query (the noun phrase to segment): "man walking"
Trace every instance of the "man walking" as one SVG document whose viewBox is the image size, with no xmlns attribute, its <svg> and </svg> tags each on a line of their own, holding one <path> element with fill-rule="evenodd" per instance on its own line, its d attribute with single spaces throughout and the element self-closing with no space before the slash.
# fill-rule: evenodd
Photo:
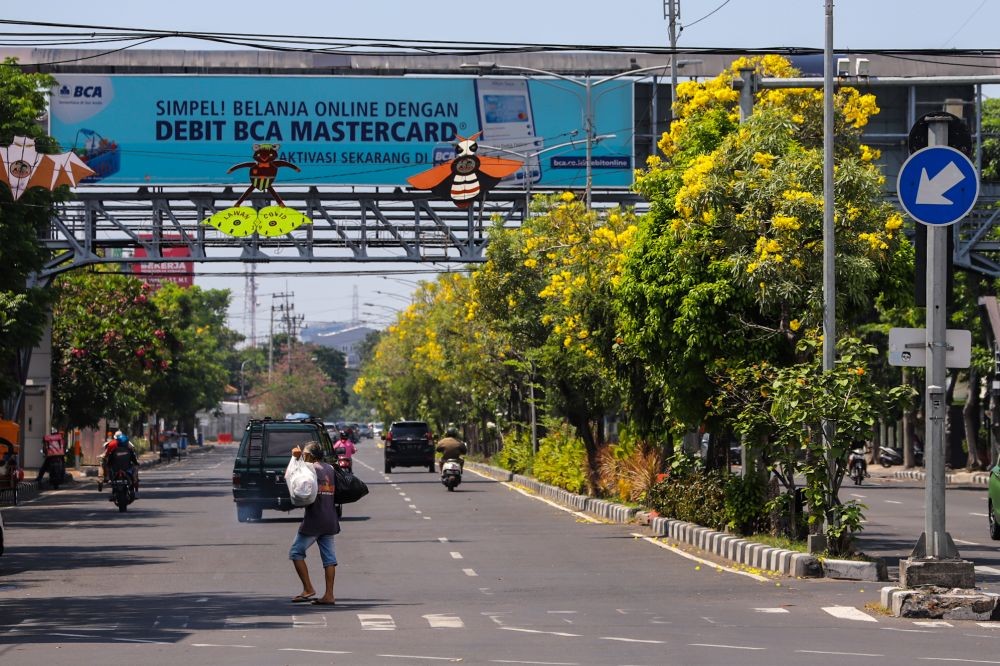
<svg viewBox="0 0 1000 666">
<path fill-rule="evenodd" d="M 296 458 L 302 457 L 305 462 L 313 465 L 317 476 L 318 490 L 316 500 L 305 508 L 305 514 L 289 553 L 289 557 L 302 584 L 302 592 L 292 599 L 293 603 L 311 602 L 316 605 L 335 605 L 335 598 L 333 593 L 337 563 L 334 546 L 334 536 L 341 531 L 334 502 L 335 474 L 333 467 L 322 461 L 323 454 L 321 446 L 315 442 L 309 442 L 302 451 L 297 447 L 290 452 Z M 325 591 L 322 597 L 314 599 L 316 592 L 311 582 L 305 560 L 307 549 L 314 543 L 318 544 L 325 577 Z"/>
</svg>

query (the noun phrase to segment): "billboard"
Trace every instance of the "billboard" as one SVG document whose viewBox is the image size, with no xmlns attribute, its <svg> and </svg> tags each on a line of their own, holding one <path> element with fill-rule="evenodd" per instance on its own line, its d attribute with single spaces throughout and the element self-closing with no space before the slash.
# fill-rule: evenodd
<svg viewBox="0 0 1000 666">
<path fill-rule="evenodd" d="M 247 183 L 247 170 L 226 174 L 230 166 L 250 160 L 254 144 L 279 144 L 279 158 L 297 165 L 302 171 L 281 170 L 279 185 L 406 185 L 406 178 L 454 156 L 454 135 L 468 137 L 480 131 L 481 152 L 524 161 L 526 166 L 503 183 L 518 186 L 582 187 L 585 183 L 586 84 L 558 79 L 429 77 L 85 75 L 59 74 L 51 95 L 50 132 L 64 149 L 78 154 L 97 174 L 84 182 L 111 185 L 235 185 Z M 618 78 L 590 88 L 595 135 L 615 135 L 593 144 L 592 175 L 594 186 L 624 187 L 633 183 L 633 83 Z"/>
<path fill-rule="evenodd" d="M 191 256 L 189 247 L 182 245 L 173 246 L 165 244 L 159 248 L 163 258 L 171 261 L 143 262 L 131 263 L 131 270 L 134 275 L 150 283 L 154 290 L 159 288 L 164 282 L 172 282 L 183 288 L 191 287 L 194 283 L 194 274 L 193 261 L 183 261 Z M 134 249 L 134 258 L 144 258 L 148 257 L 146 249 L 140 245 Z M 181 241 L 181 236 L 164 236 L 163 240 L 167 242 L 171 240 Z M 151 234 L 141 234 L 140 239 L 149 240 L 153 238 Z"/>
</svg>

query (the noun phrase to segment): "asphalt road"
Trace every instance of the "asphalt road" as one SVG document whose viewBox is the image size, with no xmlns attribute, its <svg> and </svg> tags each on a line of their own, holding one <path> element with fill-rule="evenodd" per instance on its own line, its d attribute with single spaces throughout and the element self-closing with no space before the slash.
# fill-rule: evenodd
<svg viewBox="0 0 1000 666">
<path fill-rule="evenodd" d="M 413 467 L 382 475 L 380 453 L 369 439 L 362 444 L 355 469 L 369 484 L 371 495 L 346 508 L 342 534 L 337 537 L 338 573 L 335 608 L 290 604 L 299 588 L 287 555 L 299 516 L 268 512 L 260 523 L 238 524 L 229 489 L 233 447 L 193 454 L 184 461 L 144 472 L 142 497 L 123 515 L 89 484 L 45 494 L 36 501 L 3 511 L 9 528 L 7 554 L 0 558 L 0 664 L 428 664 L 432 663 L 590 665 L 842 664 L 846 659 L 863 664 L 1000 663 L 1000 623 L 929 623 L 882 616 L 864 607 L 878 600 L 877 585 L 841 581 L 754 577 L 691 559 L 638 536 L 634 527 L 593 522 L 469 471 L 457 492 L 448 493 L 433 474 Z M 321 572 L 317 552 L 308 559 L 315 581 Z M 911 492 L 903 488 L 871 489 L 873 493 Z"/>
<path fill-rule="evenodd" d="M 859 539 L 862 550 L 871 555 L 885 557 L 890 566 L 890 575 L 898 566 L 898 560 L 909 556 L 917 539 L 924 529 L 924 482 L 874 476 L 861 486 L 843 485 L 840 496 L 843 501 L 854 499 L 865 504 L 867 521 Z M 962 557 L 975 563 L 977 571 L 977 584 L 990 592 L 1000 592 L 1000 542 L 991 540 L 987 520 L 987 490 L 985 486 L 955 485 L 947 487 L 945 496 L 946 516 L 946 528 L 955 542 Z"/>
</svg>

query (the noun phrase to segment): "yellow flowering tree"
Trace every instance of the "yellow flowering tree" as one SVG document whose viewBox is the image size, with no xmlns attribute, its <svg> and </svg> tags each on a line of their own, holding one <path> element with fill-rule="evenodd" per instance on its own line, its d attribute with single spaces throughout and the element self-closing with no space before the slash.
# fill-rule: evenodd
<svg viewBox="0 0 1000 666">
<path fill-rule="evenodd" d="M 740 68 L 751 67 L 766 76 L 788 76 L 796 74 L 785 59 L 769 56 L 739 61 L 713 81 L 678 86 L 678 120 L 659 143 L 665 157 L 652 159 L 637 175 L 637 189 L 651 201 L 651 213 L 644 218 L 624 268 L 624 279 L 617 292 L 622 342 L 617 352 L 631 384 L 631 402 L 663 405 L 661 414 L 650 413 L 651 421 L 667 419 L 690 427 L 711 420 L 721 427 L 731 426 L 732 414 L 710 409 L 723 384 L 713 368 L 738 368 L 763 361 L 782 367 L 809 359 L 795 348 L 804 335 L 821 329 L 823 312 L 822 265 L 823 178 L 822 173 L 822 93 L 812 89 L 767 89 L 758 93 L 753 114 L 739 125 L 736 95 L 729 89 Z M 861 131 L 877 108 L 874 97 L 842 87 L 835 98 L 836 130 L 835 208 L 838 327 L 848 331 L 871 317 L 878 298 L 898 296 L 910 288 L 913 253 L 901 233 L 902 218 L 883 198 L 883 178 L 874 162 L 877 152 L 861 144 Z"/>
</svg>

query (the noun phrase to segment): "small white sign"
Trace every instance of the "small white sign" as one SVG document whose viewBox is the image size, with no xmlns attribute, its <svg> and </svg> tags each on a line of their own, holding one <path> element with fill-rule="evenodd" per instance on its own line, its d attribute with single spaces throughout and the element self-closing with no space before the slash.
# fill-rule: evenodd
<svg viewBox="0 0 1000 666">
<path fill-rule="evenodd" d="M 917 367 L 926 367 L 928 343 L 926 328 L 891 328 L 889 334 L 889 364 L 894 366 Z M 946 333 L 947 348 L 945 362 L 947 368 L 969 368 L 971 361 L 972 336 L 970 330 L 948 329 Z"/>
</svg>

